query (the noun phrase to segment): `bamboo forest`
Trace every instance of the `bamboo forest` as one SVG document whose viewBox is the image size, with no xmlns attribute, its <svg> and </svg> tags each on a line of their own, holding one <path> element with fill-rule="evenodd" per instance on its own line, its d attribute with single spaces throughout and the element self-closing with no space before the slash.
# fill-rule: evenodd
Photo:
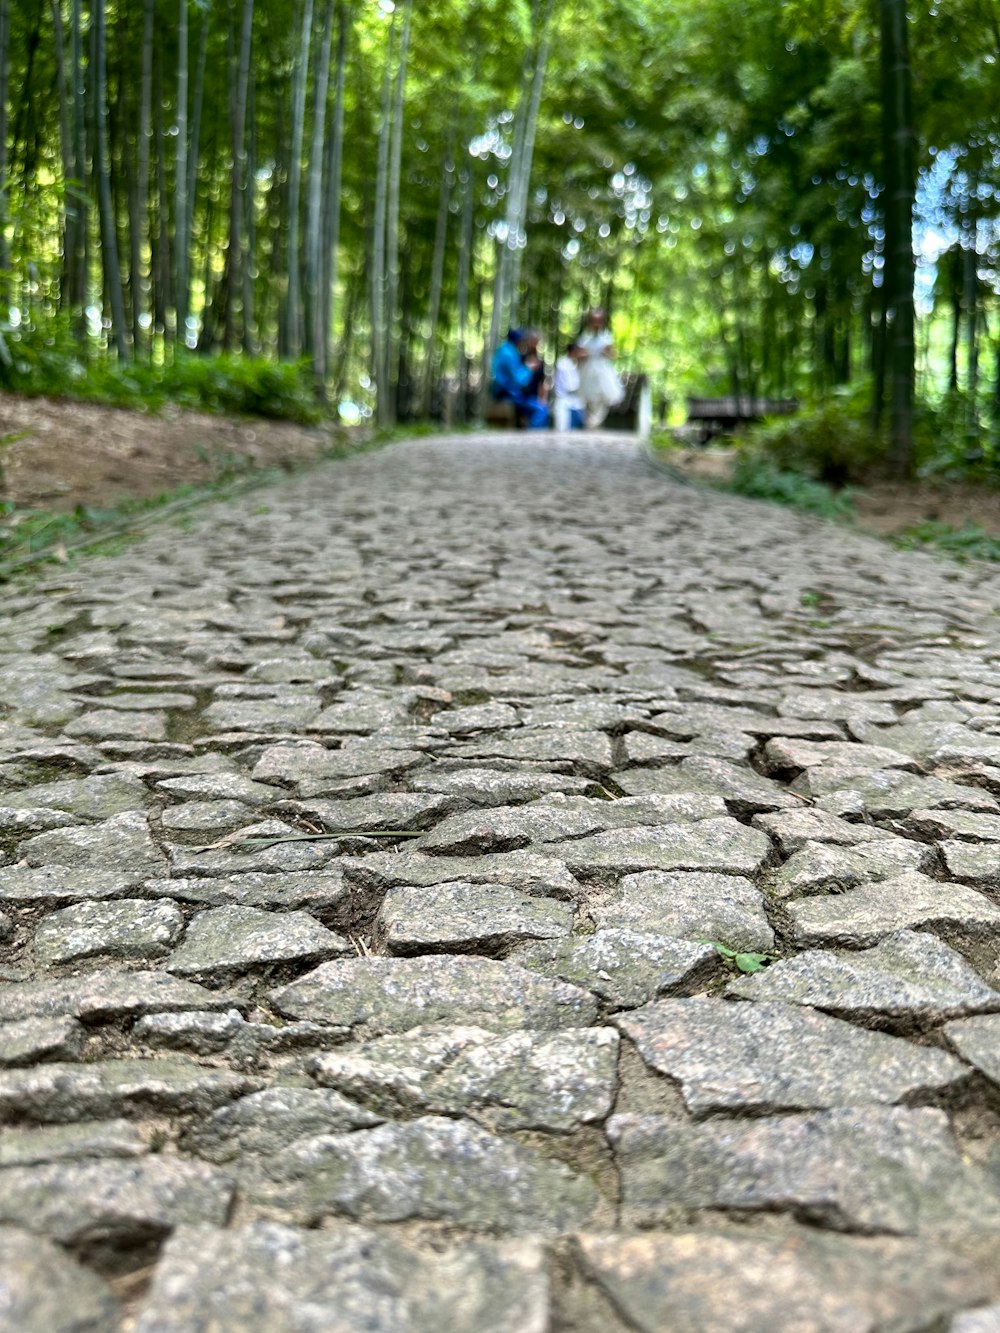
<svg viewBox="0 0 1000 1333">
<path fill-rule="evenodd" d="M 551 361 L 594 304 L 610 311 L 621 367 L 648 376 L 659 417 L 667 422 L 691 393 L 796 397 L 815 412 L 832 411 L 901 476 L 936 450 L 992 472 L 1000 430 L 1000 4 L 995 0 L 787 0 L 151 0 L 0 0 L 0 383 L 10 390 L 123 394 L 128 383 L 182 385 L 220 365 L 253 378 L 259 395 L 382 424 L 440 418 L 449 394 L 456 422 L 475 417 L 492 352 L 511 324 L 537 326 Z"/>
</svg>

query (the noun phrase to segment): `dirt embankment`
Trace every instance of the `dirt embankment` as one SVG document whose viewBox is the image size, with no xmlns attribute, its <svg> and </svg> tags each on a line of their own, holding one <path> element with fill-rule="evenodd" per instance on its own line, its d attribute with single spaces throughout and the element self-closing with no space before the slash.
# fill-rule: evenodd
<svg viewBox="0 0 1000 1333">
<path fill-rule="evenodd" d="M 898 534 L 926 521 L 941 522 L 957 528 L 973 523 L 991 537 L 1000 538 L 1000 489 L 939 480 L 901 484 L 886 482 L 872 483 L 857 492 L 855 500 L 859 528 L 883 535 Z M 731 470 L 736 455 L 730 449 L 714 447 L 706 449 L 693 448 L 670 452 L 666 457 L 669 463 L 691 477 L 708 481 L 725 479 Z"/>
<path fill-rule="evenodd" d="M 335 441 L 332 427 L 314 428 L 260 419 L 233 419 L 174 408 L 154 414 L 65 400 L 20 397 L 0 393 L 0 499 L 28 509 L 69 510 L 81 505 L 90 508 L 108 508 L 132 498 L 150 498 L 186 485 L 202 485 L 249 469 L 303 463 L 318 457 Z"/>
</svg>

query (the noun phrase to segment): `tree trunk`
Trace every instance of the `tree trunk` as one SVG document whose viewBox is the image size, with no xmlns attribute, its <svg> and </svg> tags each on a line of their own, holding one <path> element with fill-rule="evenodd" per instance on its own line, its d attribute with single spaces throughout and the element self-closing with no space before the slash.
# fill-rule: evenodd
<svg viewBox="0 0 1000 1333">
<path fill-rule="evenodd" d="M 333 0 L 327 0 L 315 81 L 313 123 L 310 148 L 305 241 L 305 347 L 310 356 L 318 389 L 321 393 L 326 371 L 325 357 L 326 345 L 323 322 L 324 304 L 321 288 L 323 269 L 323 176 L 326 154 L 325 147 L 332 38 Z"/>
<path fill-rule="evenodd" d="M 890 466 L 897 478 L 911 474 L 913 465 L 913 412 L 915 388 L 914 289 L 915 265 L 912 238 L 912 222 L 916 180 L 915 135 L 912 117 L 911 71 L 909 63 L 906 0 L 879 0 L 881 55 L 885 198 L 885 260 L 883 279 L 887 339 L 886 362 L 890 416 Z"/>
<path fill-rule="evenodd" d="M 404 14 L 395 81 L 392 116 L 386 228 L 386 298 L 387 356 L 392 382 L 389 389 L 392 405 L 390 409 L 394 418 L 399 377 L 396 371 L 401 336 L 402 313 L 400 309 L 399 225 L 402 148 L 404 123 L 405 89 L 412 16 L 412 0 L 404 0 Z"/>
<path fill-rule="evenodd" d="M 200 158 L 200 143 L 209 24 L 209 12 L 206 8 L 202 18 L 199 39 L 199 46 L 194 86 L 192 114 L 187 163 L 186 204 L 183 222 L 183 233 L 184 263 L 179 268 L 181 287 L 177 294 L 177 308 L 184 311 L 184 318 L 179 320 L 178 340 L 182 347 L 187 345 L 187 320 L 190 316 L 193 224 L 197 192 L 197 183 Z"/>
<path fill-rule="evenodd" d="M 59 289 L 59 302 L 61 309 L 65 304 L 70 277 L 71 258 L 76 248 L 72 233 L 75 214 L 72 199 L 72 185 L 74 170 L 71 113 L 71 79 L 67 79 L 65 33 L 62 12 L 61 0 L 51 0 L 59 114 L 63 195 L 60 217 L 61 252 L 62 260 Z M 0 32 L 0 64 L 6 64 L 6 58 L 2 53 L 8 44 L 5 36 Z M 7 0 L 0 0 L 0 7 L 6 8 Z M 0 15 L 0 29 L 5 25 Z M 5 96 L 0 96 L 0 102 L 5 102 Z"/>
<path fill-rule="evenodd" d="M 188 274 L 187 236 L 188 194 L 188 141 L 189 65 L 189 49 L 188 0 L 179 0 L 177 72 L 175 120 L 176 142 L 174 188 L 174 260 L 175 334 L 177 342 L 183 347 L 186 342 Z"/>
<path fill-rule="evenodd" d="M 7 188 L 8 176 L 8 151 L 7 147 L 10 49 L 10 25 L 9 0 L 0 0 L 0 303 L 6 304 L 9 299 L 7 280 L 9 260 L 6 236 L 6 225 L 8 213 Z"/>
<path fill-rule="evenodd" d="M 979 313 L 977 233 L 975 217 L 967 220 L 967 245 L 963 252 L 963 302 L 965 307 L 966 359 L 966 432 L 971 438 L 978 433 L 978 411 L 979 351 L 978 335 Z"/>
<path fill-rule="evenodd" d="M 112 197 L 107 121 L 106 30 L 104 0 L 94 0 L 92 20 L 94 26 L 93 43 L 96 76 L 93 88 L 97 155 L 96 168 L 98 188 L 102 262 L 105 286 L 111 309 L 111 336 L 119 356 L 124 361 L 129 357 L 124 298 L 115 219 Z"/>
<path fill-rule="evenodd" d="M 286 353 L 296 357 L 302 350 L 302 298 L 299 231 L 300 225 L 302 151 L 303 146 L 306 92 L 308 78 L 313 6 L 313 0 L 304 0 L 298 49 L 293 77 L 291 101 L 291 140 L 288 185 L 287 269 Z"/>
<path fill-rule="evenodd" d="M 419 406 L 420 415 L 426 420 L 430 415 L 436 367 L 435 348 L 443 282 L 445 251 L 452 181 L 455 169 L 452 153 L 454 134 L 449 134 L 449 142 L 442 165 L 431 272 L 426 334 L 424 344 L 422 391 Z"/>
<path fill-rule="evenodd" d="M 258 349 L 255 326 L 256 322 L 256 308 L 254 278 L 257 244 L 256 209 L 257 136 L 256 119 L 256 78 L 251 74 L 248 90 L 247 162 L 245 176 L 245 229 L 246 245 L 241 269 L 242 329 L 241 345 L 244 353 L 249 356 L 257 356 Z"/>
<path fill-rule="evenodd" d="M 551 23 L 556 0 L 535 0 L 534 13 L 535 42 L 533 59 L 526 59 L 522 72 L 522 84 L 515 124 L 515 135 L 508 180 L 508 192 L 503 234 L 498 247 L 489 341 L 483 352 L 488 359 L 499 342 L 502 330 L 517 320 L 517 292 L 523 248 L 536 128 L 549 51 Z M 484 372 L 482 393 L 484 398 L 488 388 L 488 377 Z"/>
<path fill-rule="evenodd" d="M 348 47 L 352 17 L 351 5 L 338 0 L 339 20 L 334 105 L 334 121 L 329 143 L 325 215 L 325 270 L 322 286 L 323 303 L 322 352 L 325 379 L 329 367 L 331 346 L 334 335 L 338 281 L 344 130 L 344 109 Z"/>
<path fill-rule="evenodd" d="M 137 155 L 138 236 L 136 248 L 133 252 L 133 263 L 138 262 L 138 268 L 133 278 L 134 288 L 141 293 L 144 305 L 149 285 L 147 258 L 149 247 L 149 204 L 150 152 L 152 128 L 152 83 L 155 0 L 144 0 L 143 9 L 140 103 Z M 138 353 L 138 340 L 135 347 Z"/>
<path fill-rule="evenodd" d="M 236 343 L 237 293 L 241 291 L 244 260 L 244 210 L 247 172 L 246 127 L 251 46 L 254 8 L 254 0 L 242 0 L 242 15 L 232 103 L 232 181 L 230 201 L 229 236 L 226 258 L 225 283 L 225 319 L 223 342 L 226 350 L 232 350 Z"/>
<path fill-rule="evenodd" d="M 376 420 L 379 426 L 391 425 L 392 417 L 389 366 L 389 340 L 386 313 L 387 306 L 386 239 L 388 183 L 390 155 L 390 127 L 392 104 L 392 81 L 397 11 L 394 10 L 388 39 L 382 91 L 373 218 L 371 281 L 372 369 L 376 392 Z"/>
<path fill-rule="evenodd" d="M 163 122 L 164 88 L 162 52 L 156 48 L 154 65 L 153 140 L 155 151 L 157 213 L 157 248 L 152 270 L 154 276 L 153 313 L 155 326 L 165 335 L 168 327 L 168 313 L 171 302 L 171 247 L 168 190 L 166 172 L 166 134 Z"/>
<path fill-rule="evenodd" d="M 474 176 L 472 167 L 467 164 L 462 179 L 463 197 L 459 247 L 456 300 L 457 338 L 456 374 L 458 397 L 458 420 L 463 423 L 469 419 L 469 375 L 468 330 L 469 293 L 474 232 Z"/>
<path fill-rule="evenodd" d="M 64 305 L 70 312 L 78 335 L 82 338 L 86 335 L 85 305 L 86 301 L 89 205 L 89 197 L 85 183 L 87 179 L 86 156 L 87 126 L 86 89 L 82 31 L 82 0 L 72 0 L 71 13 L 70 50 L 74 178 L 71 238 L 67 239 L 67 275 L 69 280 Z"/>
</svg>

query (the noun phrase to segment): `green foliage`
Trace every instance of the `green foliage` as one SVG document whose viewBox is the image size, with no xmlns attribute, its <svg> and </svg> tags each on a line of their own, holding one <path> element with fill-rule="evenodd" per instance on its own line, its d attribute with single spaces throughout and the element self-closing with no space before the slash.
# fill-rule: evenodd
<svg viewBox="0 0 1000 1333">
<path fill-rule="evenodd" d="M 828 519 L 849 520 L 855 518 L 851 492 L 837 490 L 823 482 L 790 470 L 780 468 L 767 459 L 752 453 L 741 453 L 726 488 L 742 495 L 798 508 Z"/>
<path fill-rule="evenodd" d="M 903 549 L 916 549 L 929 546 L 960 561 L 972 559 L 1000 562 L 1000 539 L 990 537 L 978 524 L 968 523 L 958 529 L 944 522 L 928 521 L 913 526 L 897 536 L 894 540 Z"/>
<path fill-rule="evenodd" d="M 759 972 L 775 960 L 775 955 L 761 952 L 750 952 L 734 950 L 716 941 L 701 941 L 714 948 L 729 967 L 742 973 L 752 973 Z"/>
<path fill-rule="evenodd" d="M 814 480 L 836 486 L 863 479 L 875 469 L 884 453 L 884 444 L 872 429 L 857 395 L 850 397 L 832 396 L 817 406 L 794 415 L 767 420 L 749 432 L 748 443 L 750 451 L 770 461 L 779 470 L 797 473 Z"/>
<path fill-rule="evenodd" d="M 165 364 L 125 363 L 104 355 L 91 356 L 89 347 L 74 337 L 65 323 L 54 321 L 49 325 L 9 331 L 6 338 L 10 361 L 0 367 L 0 386 L 32 396 L 70 397 L 124 408 L 159 411 L 168 403 L 219 414 L 249 415 L 312 424 L 322 419 L 311 373 L 305 362 L 285 362 L 231 354 L 208 356 L 179 352 Z"/>
<path fill-rule="evenodd" d="M 996 439 L 985 435 L 980 426 L 977 407 L 963 391 L 953 390 L 942 397 L 938 403 L 920 402 L 917 407 L 915 422 L 915 448 L 919 476 L 968 481 L 979 481 L 995 484 L 1000 476 L 1000 453 Z"/>
</svg>

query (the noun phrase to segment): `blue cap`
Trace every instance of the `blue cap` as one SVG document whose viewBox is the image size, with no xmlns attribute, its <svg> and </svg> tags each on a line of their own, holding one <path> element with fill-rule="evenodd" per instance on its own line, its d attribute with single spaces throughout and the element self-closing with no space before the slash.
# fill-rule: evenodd
<svg viewBox="0 0 1000 1333">
<path fill-rule="evenodd" d="M 512 342 L 520 343 L 523 339 L 524 335 L 524 331 L 518 328 L 510 327 L 507 334 L 507 339 Z"/>
</svg>

